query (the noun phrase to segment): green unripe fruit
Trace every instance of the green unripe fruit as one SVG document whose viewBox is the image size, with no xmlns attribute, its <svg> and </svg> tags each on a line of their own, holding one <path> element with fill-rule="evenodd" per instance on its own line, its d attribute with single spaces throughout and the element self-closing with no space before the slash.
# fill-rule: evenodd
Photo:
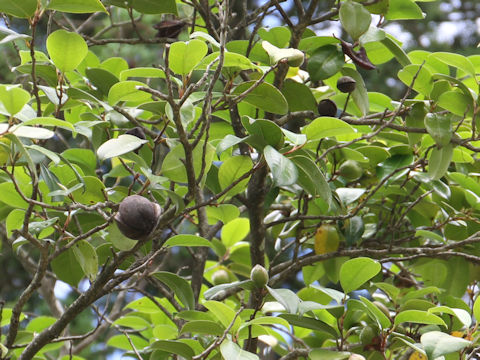
<svg viewBox="0 0 480 360">
<path fill-rule="evenodd" d="M 367 345 L 371 344 L 373 340 L 377 335 L 374 329 L 370 326 L 367 326 L 363 328 L 360 333 L 360 340 L 363 345 Z"/>
<path fill-rule="evenodd" d="M 337 113 L 337 107 L 334 101 L 333 101 L 329 99 L 324 99 L 319 102 L 318 107 L 318 112 L 320 116 L 322 116 L 335 117 Z"/>
<path fill-rule="evenodd" d="M 259 288 L 263 288 L 268 282 L 269 281 L 269 277 L 268 273 L 264 267 L 258 264 L 254 266 L 254 267 L 251 271 L 250 277 L 255 286 Z"/>
<path fill-rule="evenodd" d="M 351 77 L 347 76 L 343 76 L 338 79 L 337 83 L 337 87 L 341 92 L 346 93 L 350 93 L 354 91 L 356 87 L 356 80 Z"/>
<path fill-rule="evenodd" d="M 229 275 L 227 271 L 223 269 L 219 269 L 221 270 L 217 270 L 212 276 L 212 282 L 214 285 L 218 285 L 228 283 L 230 282 Z"/>
<path fill-rule="evenodd" d="M 347 179 L 352 181 L 357 180 L 362 177 L 363 173 L 363 170 L 361 166 L 356 161 L 352 160 L 347 160 L 340 166 L 339 170 L 339 174 L 343 177 Z"/>
</svg>

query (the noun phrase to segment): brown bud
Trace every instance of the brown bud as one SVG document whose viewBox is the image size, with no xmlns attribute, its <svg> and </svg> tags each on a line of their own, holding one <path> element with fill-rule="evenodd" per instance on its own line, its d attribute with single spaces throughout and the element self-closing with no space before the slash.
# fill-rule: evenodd
<svg viewBox="0 0 480 360">
<path fill-rule="evenodd" d="M 343 76 L 338 79 L 337 83 L 337 87 L 341 92 L 346 93 L 350 93 L 354 91 L 356 87 L 356 80 L 351 77 L 347 76 Z"/>
<path fill-rule="evenodd" d="M 337 107 L 334 101 L 333 101 L 329 99 L 324 99 L 319 102 L 318 107 L 318 112 L 320 116 L 322 116 L 335 117 L 337 113 Z"/>
<path fill-rule="evenodd" d="M 114 218 L 120 231 L 128 238 L 136 240 L 142 240 L 147 238 L 151 234 L 158 224 L 159 218 L 160 218 L 161 208 L 158 204 L 154 203 L 143 197 L 138 195 L 132 195 L 123 199 L 123 200 L 120 204 L 118 212 Z"/>
<path fill-rule="evenodd" d="M 264 267 L 258 264 L 256 265 L 255 265 L 251 271 L 250 277 L 253 282 L 258 288 L 262 288 L 267 284 L 269 280 L 269 276 L 268 273 Z"/>
</svg>

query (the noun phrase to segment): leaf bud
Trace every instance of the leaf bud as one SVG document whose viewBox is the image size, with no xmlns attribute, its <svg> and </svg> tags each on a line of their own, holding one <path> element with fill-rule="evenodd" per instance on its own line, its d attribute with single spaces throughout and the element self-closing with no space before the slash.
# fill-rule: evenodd
<svg viewBox="0 0 480 360">
<path fill-rule="evenodd" d="M 262 288 L 267 284 L 269 280 L 269 276 L 268 273 L 264 267 L 258 264 L 256 265 L 255 265 L 251 271 L 250 277 L 253 282 L 258 288 Z"/>
<path fill-rule="evenodd" d="M 347 76 L 343 76 L 338 79 L 337 83 L 337 87 L 341 92 L 346 93 L 350 93 L 354 91 L 356 87 L 356 80 L 351 77 Z"/>
<path fill-rule="evenodd" d="M 120 204 L 119 209 L 114 218 L 118 227 L 122 234 L 131 239 L 136 240 L 142 240 L 147 238 L 155 229 L 160 218 L 161 208 L 158 204 L 154 203 L 143 197 L 138 195 L 131 195 L 124 198 Z"/>
</svg>

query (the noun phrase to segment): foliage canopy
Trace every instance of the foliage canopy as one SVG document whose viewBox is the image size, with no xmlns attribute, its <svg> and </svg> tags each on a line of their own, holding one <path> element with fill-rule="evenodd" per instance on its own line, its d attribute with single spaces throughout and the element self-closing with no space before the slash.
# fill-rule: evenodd
<svg viewBox="0 0 480 360">
<path fill-rule="evenodd" d="M 382 28 L 387 22 L 424 19 L 420 0 L 334 1 L 329 9 L 318 1 L 294 1 L 289 14 L 277 0 L 270 0 L 248 10 L 234 1 L 116 0 L 0 0 L 6 25 L 0 45 L 16 49 L 15 81 L 0 86 L 0 179 L 1 258 L 19 272 L 8 273 L 23 284 L 19 293 L 7 287 L 0 289 L 0 359 L 83 359 L 116 354 L 139 359 L 403 359 L 473 359 L 480 345 L 476 322 L 480 317 L 477 282 L 480 244 L 478 215 L 480 210 L 478 103 L 480 56 L 421 50 L 405 52 L 399 40 Z M 366 85 L 371 72 L 394 63 L 401 68 L 396 76 L 405 89 L 402 98 L 393 98 Z M 151 47 L 158 56 L 148 67 L 111 54 L 118 44 L 135 49 Z M 319 24 L 340 23 L 342 36 L 317 36 L 315 30 Z M 262 27 L 264 17 L 278 11 L 286 26 Z M 69 285 L 62 298 L 58 285 Z"/>
</svg>

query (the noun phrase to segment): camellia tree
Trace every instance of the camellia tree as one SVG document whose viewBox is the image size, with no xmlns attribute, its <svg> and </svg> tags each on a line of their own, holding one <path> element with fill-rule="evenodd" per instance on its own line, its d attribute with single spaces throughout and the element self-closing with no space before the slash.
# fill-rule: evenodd
<svg viewBox="0 0 480 360">
<path fill-rule="evenodd" d="M 395 21 L 424 21 L 420 0 L 293 1 L 287 13 L 282 0 L 267 0 L 254 5 L 236 0 L 0 0 L 4 21 L 2 45 L 19 56 L 10 60 L 16 80 L 0 86 L 0 176 L 1 262 L 11 264 L 1 276 L 17 286 L 0 289 L 0 359 L 91 359 L 127 357 L 138 359 L 475 359 L 480 345 L 477 327 L 480 316 L 477 281 L 480 259 L 480 209 L 478 103 L 480 56 L 419 50 L 406 53 L 395 36 L 381 27 Z M 396 100 L 366 87 L 364 79 L 390 62 L 402 66 L 396 77 L 404 95 Z M 142 52 L 147 46 L 154 63 L 141 67 L 113 55 L 118 49 Z M 316 36 L 318 25 L 336 25 L 342 35 Z M 263 28 L 272 13 L 282 17 L 285 26 Z"/>
</svg>

